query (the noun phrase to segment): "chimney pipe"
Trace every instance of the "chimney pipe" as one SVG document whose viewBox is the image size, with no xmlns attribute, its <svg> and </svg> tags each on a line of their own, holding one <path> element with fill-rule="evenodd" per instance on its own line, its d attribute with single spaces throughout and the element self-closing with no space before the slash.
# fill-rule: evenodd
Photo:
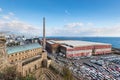
<svg viewBox="0 0 120 80">
<path fill-rule="evenodd" d="M 46 44 L 45 31 L 45 17 L 43 17 L 43 50 L 45 51 Z"/>
</svg>

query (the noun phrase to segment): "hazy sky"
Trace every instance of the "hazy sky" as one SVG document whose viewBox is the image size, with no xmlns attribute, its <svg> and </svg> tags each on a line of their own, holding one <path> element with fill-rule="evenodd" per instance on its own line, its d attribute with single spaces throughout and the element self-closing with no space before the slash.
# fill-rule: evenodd
<svg viewBox="0 0 120 80">
<path fill-rule="evenodd" d="M 45 17 L 46 19 L 46 27 L 47 31 L 46 32 L 47 36 L 120 36 L 120 0 L 0 0 L 0 31 L 7 30 L 8 30 L 12 32 L 29 34 L 30 35 L 34 34 L 35 35 L 42 35 L 42 18 Z"/>
</svg>

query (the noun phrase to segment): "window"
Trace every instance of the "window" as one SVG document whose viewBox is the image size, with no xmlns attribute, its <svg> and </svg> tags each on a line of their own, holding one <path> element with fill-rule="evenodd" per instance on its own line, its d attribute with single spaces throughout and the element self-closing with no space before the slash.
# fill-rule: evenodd
<svg viewBox="0 0 120 80">
<path fill-rule="evenodd" d="M 37 65 L 35 65 L 35 71 L 37 69 Z"/>
<path fill-rule="evenodd" d="M 27 69 L 26 71 L 26 77 L 27 75 Z"/>
<path fill-rule="evenodd" d="M 11 64 L 13 61 L 14 60 L 11 60 Z"/>
<path fill-rule="evenodd" d="M 29 67 L 29 72 L 30 74 L 31 70 Z"/>
</svg>

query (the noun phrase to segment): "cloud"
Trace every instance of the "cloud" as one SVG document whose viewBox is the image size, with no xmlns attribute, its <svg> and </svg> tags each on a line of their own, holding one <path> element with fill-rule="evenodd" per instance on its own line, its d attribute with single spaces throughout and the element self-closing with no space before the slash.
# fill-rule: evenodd
<svg viewBox="0 0 120 80">
<path fill-rule="evenodd" d="M 9 12 L 9 13 L 2 15 L 1 14 L 0 21 L 0 32 L 3 31 L 10 31 L 10 33 L 17 34 L 27 34 L 27 36 L 38 36 L 42 35 L 42 29 L 40 27 L 32 25 L 29 23 L 24 22 L 18 19 L 13 12 Z M 0 11 L 2 11 L 2 8 L 0 8 Z"/>
<path fill-rule="evenodd" d="M 16 15 L 12 12 L 9 12 L 7 15 L 3 15 L 2 18 L 6 20 L 11 20 L 9 19 L 14 20 L 12 19 L 16 17 L 13 15 Z"/>
<path fill-rule="evenodd" d="M 10 18 L 10 16 L 6 15 L 4 17 L 3 15 L 3 19 L 9 20 Z"/>
<path fill-rule="evenodd" d="M 94 24 L 90 22 L 89 23 L 88 21 L 87 26 L 94 26 Z"/>
<path fill-rule="evenodd" d="M 38 36 L 42 35 L 42 29 L 40 27 L 31 25 L 31 24 L 24 22 L 18 19 L 13 12 L 9 12 L 9 13 L 2 15 L 1 14 L 0 21 L 0 32 L 3 31 L 10 31 L 10 33 L 17 34 L 27 34 L 27 36 Z M 2 8 L 0 8 L 0 11 L 2 11 Z"/>
<path fill-rule="evenodd" d="M 56 28 L 52 29 L 53 31 L 52 31 L 52 35 L 54 35 L 54 36 L 69 36 L 70 37 L 70 36 L 79 36 L 79 37 L 84 37 L 84 36 L 109 36 L 110 37 L 110 36 L 117 37 L 117 36 L 120 36 L 120 24 L 119 25 L 114 25 L 115 26 L 97 27 L 97 26 L 91 26 L 90 24 L 89 26 L 85 26 L 89 24 L 87 23 L 86 24 L 84 23 L 84 25 L 81 26 L 81 25 L 77 27 L 71 27 L 71 25 L 68 26 L 68 27 L 62 27 L 60 28 L 60 27 L 59 28 L 56 27 Z M 72 24 L 72 26 L 74 26 L 75 24 L 73 25 L 73 23 L 69 23 L 69 24 Z"/>
<path fill-rule="evenodd" d="M 37 36 L 43 33 L 41 33 L 42 29 L 41 31 L 40 27 L 35 26 L 31 25 L 28 23 L 21 21 L 15 18 L 17 17 L 14 16 L 15 14 L 11 12 L 6 15 L 3 15 L 1 19 L 0 17 L 0 31 L 7 31 L 5 30 L 9 31 L 8 30 L 13 33 L 24 34 L 28 34 L 28 36 L 33 36 L 31 35 Z"/>
<path fill-rule="evenodd" d="M 12 12 L 7 13 L 11 16 L 12 16 L 16 15 Z"/>
<path fill-rule="evenodd" d="M 69 23 L 64 26 L 67 27 L 72 28 L 75 27 L 80 27 L 84 26 L 84 24 L 80 22 L 77 22 L 73 23 Z"/>
<path fill-rule="evenodd" d="M 70 15 L 70 12 L 67 10 L 65 10 L 65 13 L 68 15 Z"/>
<path fill-rule="evenodd" d="M 0 8 L 0 12 L 2 12 L 2 8 Z"/>
<path fill-rule="evenodd" d="M 115 25 L 111 26 L 101 27 L 103 26 L 99 27 L 95 26 L 95 23 L 87 22 L 89 23 L 77 22 L 71 22 L 73 23 L 69 23 L 64 25 L 60 27 L 47 27 L 46 30 L 46 35 L 49 36 L 80 36 L 78 37 L 87 36 L 120 36 L 120 24 Z M 13 12 L 10 12 L 6 15 L 2 15 L 1 17 L 3 18 L 0 18 L 0 31 L 7 31 L 5 30 L 9 31 L 8 30 L 11 32 L 21 34 L 21 33 L 23 34 L 27 34 L 29 36 L 33 36 L 31 35 L 38 36 L 42 36 L 42 27 L 40 27 L 32 25 L 29 23 L 24 22 L 18 19 L 15 18 L 17 18 Z M 67 9 L 66 12 L 65 10 L 66 14 L 68 13 Z"/>
<path fill-rule="evenodd" d="M 20 21 L 14 20 L 7 22 L 2 21 L 4 22 L 0 22 L 0 29 L 2 30 L 6 30 L 6 29 L 12 32 L 17 33 L 26 33 L 30 35 L 38 35 L 40 31 L 40 28 L 34 26 Z"/>
</svg>

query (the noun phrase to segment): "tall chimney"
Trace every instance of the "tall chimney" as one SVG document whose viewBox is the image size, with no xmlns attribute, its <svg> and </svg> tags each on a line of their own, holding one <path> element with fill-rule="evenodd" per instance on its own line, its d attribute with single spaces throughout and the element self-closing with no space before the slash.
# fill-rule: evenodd
<svg viewBox="0 0 120 80">
<path fill-rule="evenodd" d="M 45 51 L 46 44 L 45 31 L 45 17 L 43 17 L 43 50 Z"/>
</svg>

